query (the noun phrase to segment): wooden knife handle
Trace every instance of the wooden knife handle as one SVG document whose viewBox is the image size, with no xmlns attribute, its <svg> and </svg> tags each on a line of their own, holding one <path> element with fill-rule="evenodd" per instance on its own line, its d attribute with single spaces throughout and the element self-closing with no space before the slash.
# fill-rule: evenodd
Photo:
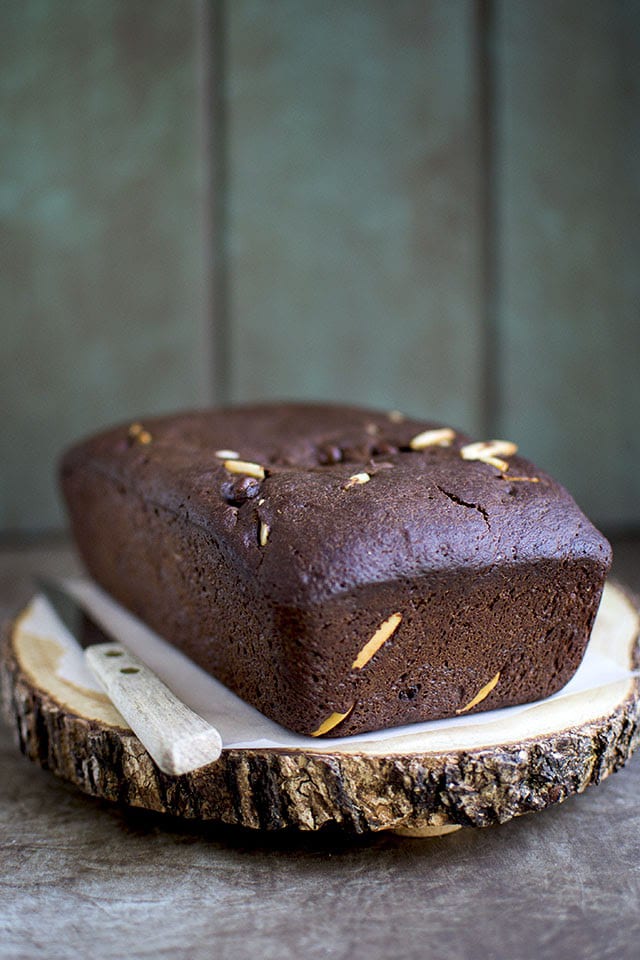
<svg viewBox="0 0 640 960">
<path fill-rule="evenodd" d="M 162 771 L 171 775 L 179 775 L 190 772 L 218 759 L 221 753 L 222 744 L 219 732 L 177 698 L 146 664 L 124 646 L 116 642 L 95 644 L 85 650 L 85 657 L 90 669 L 104 688 L 110 699 Z"/>
</svg>

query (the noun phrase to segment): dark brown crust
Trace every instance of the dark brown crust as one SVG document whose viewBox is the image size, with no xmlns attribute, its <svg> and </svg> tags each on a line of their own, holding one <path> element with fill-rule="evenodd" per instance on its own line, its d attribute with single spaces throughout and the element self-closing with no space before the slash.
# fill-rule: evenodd
<svg viewBox="0 0 640 960">
<path fill-rule="evenodd" d="M 180 817 L 267 830 L 291 829 L 316 830 L 331 822 L 355 833 L 441 823 L 480 827 L 500 823 L 561 801 L 601 781 L 626 763 L 640 740 L 640 680 L 636 680 L 633 692 L 610 716 L 539 738 L 464 752 L 379 756 L 276 750 L 225 750 L 218 762 L 191 775 L 171 779 L 159 771 L 130 730 L 91 721 L 71 712 L 44 690 L 38 688 L 20 666 L 13 649 L 11 623 L 4 629 L 0 650 L 0 683 L 4 712 L 25 755 L 92 796 Z M 640 644 L 637 637 L 629 653 L 634 664 L 640 663 Z"/>
<path fill-rule="evenodd" d="M 494 465 L 462 459 L 459 451 L 469 438 L 457 434 L 451 447 L 411 451 L 410 438 L 435 425 L 413 420 L 393 424 L 385 413 L 324 405 L 269 405 L 148 420 L 149 444 L 127 438 L 127 425 L 112 429 L 70 450 L 63 463 L 63 484 L 79 550 L 93 578 L 124 605 L 261 712 L 299 733 L 312 734 L 333 714 L 347 715 L 336 731 L 343 735 L 450 716 L 474 702 L 473 712 L 545 698 L 566 684 L 582 660 L 610 561 L 610 548 L 558 483 L 524 459 L 512 455 L 504 477 Z M 242 458 L 265 465 L 267 477 L 249 498 L 214 453 L 221 446 L 239 450 Z M 361 670 L 352 664 L 382 623 L 400 613 L 398 629 Z M 350 475 L 370 471 L 370 482 L 345 490 Z M 495 677 L 498 682 L 482 701 L 476 696 Z M 261 522 L 270 530 L 266 544 L 258 542 Z M 508 479 L 535 476 L 537 483 Z"/>
</svg>

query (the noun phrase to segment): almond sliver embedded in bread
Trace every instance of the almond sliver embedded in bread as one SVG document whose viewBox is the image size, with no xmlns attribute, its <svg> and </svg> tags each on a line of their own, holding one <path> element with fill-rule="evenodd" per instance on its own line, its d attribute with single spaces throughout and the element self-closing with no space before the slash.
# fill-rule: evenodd
<svg viewBox="0 0 640 960">
<path fill-rule="evenodd" d="M 500 670 L 485 686 L 484 685 L 472 700 L 462 708 L 456 710 L 457 715 L 463 713 L 475 707 L 487 697 L 496 686 L 500 678 Z"/>
<path fill-rule="evenodd" d="M 261 480 L 265 478 L 265 470 L 261 465 L 251 462 L 231 459 L 224 462 L 224 466 L 229 472 L 253 477 Z"/>
<path fill-rule="evenodd" d="M 354 705 L 353 705 L 344 713 L 333 712 L 325 721 L 324 720 L 315 731 L 311 733 L 311 737 L 318 737 L 328 732 L 344 720 L 352 712 Z"/>
<path fill-rule="evenodd" d="M 355 659 L 352 665 L 352 669 L 362 669 L 392 635 L 398 627 L 402 619 L 401 613 L 397 612 L 383 622 L 368 642 L 364 646 Z"/>
</svg>

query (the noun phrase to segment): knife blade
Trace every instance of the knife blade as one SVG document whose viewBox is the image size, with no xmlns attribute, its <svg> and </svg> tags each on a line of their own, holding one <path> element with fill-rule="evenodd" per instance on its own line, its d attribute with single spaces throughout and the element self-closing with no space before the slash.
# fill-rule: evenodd
<svg viewBox="0 0 640 960">
<path fill-rule="evenodd" d="M 43 578 L 36 579 L 38 589 L 48 602 L 58 618 L 84 650 L 86 663 L 113 703 L 161 770 L 169 775 L 176 776 L 191 772 L 219 758 L 222 747 L 221 735 L 214 727 L 184 704 L 145 663 L 117 639 L 110 637 L 91 616 L 62 585 Z"/>
</svg>

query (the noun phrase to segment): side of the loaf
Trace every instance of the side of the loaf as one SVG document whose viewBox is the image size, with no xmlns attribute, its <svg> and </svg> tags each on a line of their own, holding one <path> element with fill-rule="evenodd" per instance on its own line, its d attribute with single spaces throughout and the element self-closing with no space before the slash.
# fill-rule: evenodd
<svg viewBox="0 0 640 960">
<path fill-rule="evenodd" d="M 599 561 L 581 559 L 552 560 L 477 569 L 467 578 L 449 570 L 435 571 L 418 578 L 362 588 L 318 607 L 309 619 L 304 671 L 299 684 L 315 687 L 308 700 L 316 706 L 311 716 L 315 730 L 318 703 L 325 712 L 324 720 L 333 719 L 332 733 L 346 735 L 392 726 L 475 713 L 540 700 L 558 691 L 571 679 L 582 661 L 601 599 L 604 579 Z"/>
</svg>

